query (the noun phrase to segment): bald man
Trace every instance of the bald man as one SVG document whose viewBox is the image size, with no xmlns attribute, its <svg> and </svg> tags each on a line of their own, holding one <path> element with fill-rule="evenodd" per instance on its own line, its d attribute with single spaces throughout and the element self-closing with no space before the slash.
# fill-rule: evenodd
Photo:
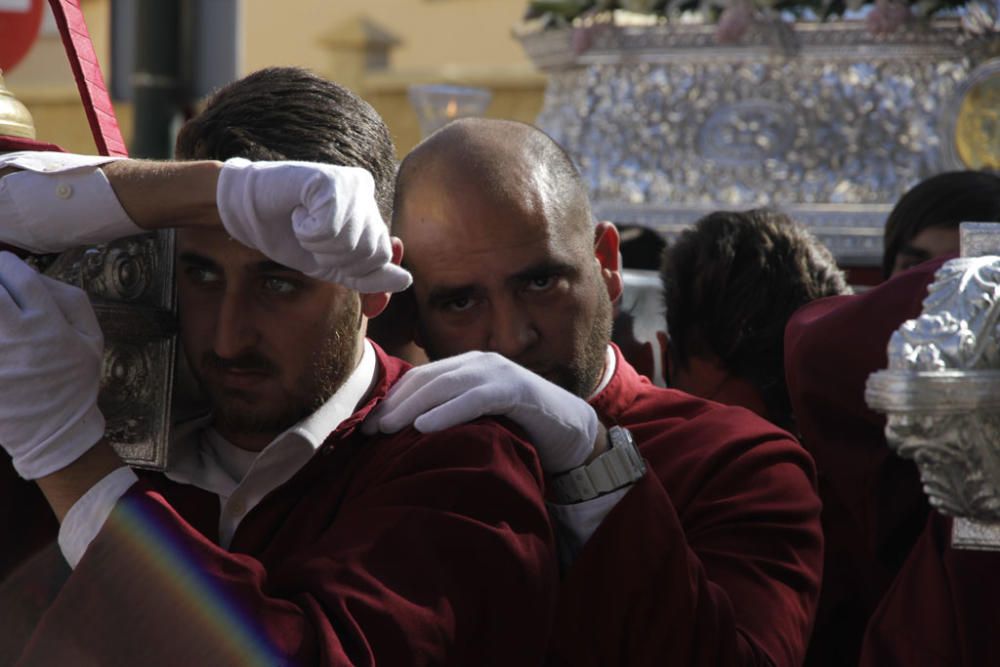
<svg viewBox="0 0 1000 667">
<path fill-rule="evenodd" d="M 547 476 L 550 511 L 557 521 L 566 569 L 550 653 L 553 664 L 798 665 L 804 656 L 818 592 L 822 546 L 812 461 L 792 437 L 744 409 L 718 405 L 676 391 L 656 388 L 634 370 L 610 341 L 612 304 L 622 292 L 616 228 L 607 222 L 594 225 L 585 185 L 566 153 L 546 135 L 531 126 L 506 121 L 468 120 L 452 123 L 420 144 L 400 165 L 394 208 L 394 230 L 404 241 L 418 319 L 415 339 L 435 362 L 410 371 L 370 418 L 365 428 L 394 432 L 412 423 L 420 431 L 432 431 L 485 414 L 503 414 L 521 425 L 537 449 Z"/>
</svg>

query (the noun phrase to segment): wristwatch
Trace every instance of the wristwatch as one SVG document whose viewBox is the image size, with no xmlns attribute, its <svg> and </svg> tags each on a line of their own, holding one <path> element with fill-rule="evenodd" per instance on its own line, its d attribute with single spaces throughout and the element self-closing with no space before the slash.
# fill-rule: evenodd
<svg viewBox="0 0 1000 667">
<path fill-rule="evenodd" d="M 610 448 L 589 463 L 560 474 L 550 480 L 551 498 L 561 504 L 570 504 L 592 499 L 624 487 L 640 479 L 646 473 L 646 466 L 629 431 L 625 427 L 613 426 L 607 430 Z"/>
</svg>

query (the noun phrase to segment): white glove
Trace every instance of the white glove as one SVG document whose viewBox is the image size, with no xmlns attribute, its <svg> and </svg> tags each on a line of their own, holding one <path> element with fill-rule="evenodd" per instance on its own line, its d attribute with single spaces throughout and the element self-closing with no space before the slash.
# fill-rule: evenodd
<svg viewBox="0 0 1000 667">
<path fill-rule="evenodd" d="M 363 429 L 367 433 L 396 432 L 411 424 L 420 432 L 438 431 L 488 415 L 506 416 L 520 425 L 536 448 L 543 469 L 548 473 L 560 473 L 583 464 L 592 451 L 598 431 L 598 416 L 587 402 L 498 354 L 485 352 L 469 352 L 411 369 L 394 385 L 386 398 L 367 419 Z"/>
<path fill-rule="evenodd" d="M 1 252 L 0 257 L 0 444 L 11 455 L 15 469 L 24 479 L 36 479 L 65 468 L 97 443 L 104 434 L 105 421 L 97 406 L 103 347 L 102 334 L 86 294 L 79 289 L 39 274 L 11 253 Z"/>
<path fill-rule="evenodd" d="M 374 180 L 365 169 L 306 162 L 252 162 L 239 157 L 225 162 L 218 180 L 217 204 L 224 227 L 233 238 L 278 262 L 318 279 L 340 284 L 363 293 L 403 291 L 413 279 L 406 270 L 391 263 L 392 251 L 388 229 L 381 217 L 374 195 Z"/>
</svg>

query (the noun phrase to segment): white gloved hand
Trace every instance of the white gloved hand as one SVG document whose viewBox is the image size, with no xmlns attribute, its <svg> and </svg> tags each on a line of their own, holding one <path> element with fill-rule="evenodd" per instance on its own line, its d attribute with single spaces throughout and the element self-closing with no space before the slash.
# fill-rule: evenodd
<svg viewBox="0 0 1000 667">
<path fill-rule="evenodd" d="M 0 444 L 11 455 L 15 469 L 24 479 L 36 479 L 65 468 L 97 443 L 104 434 L 105 421 L 97 406 L 103 347 L 103 338 L 90 302 L 83 291 L 39 274 L 11 253 L 1 252 L 0 257 Z"/>
<path fill-rule="evenodd" d="M 411 369 L 393 386 L 386 398 L 366 420 L 363 430 L 370 434 L 380 431 L 388 433 L 396 432 L 411 424 L 422 433 L 437 431 L 487 415 L 500 415 L 510 418 L 522 427 L 535 447 L 544 470 L 551 474 L 560 473 L 583 464 L 593 450 L 598 431 L 598 418 L 592 407 L 584 400 L 496 353 L 468 352 Z"/>
<path fill-rule="evenodd" d="M 224 227 L 233 238 L 247 246 L 258 250 L 272 259 L 315 278 L 340 284 L 363 293 L 403 291 L 413 280 L 407 271 L 391 262 L 392 250 L 388 229 L 381 217 L 374 195 L 374 180 L 365 169 L 306 162 L 252 162 L 239 157 L 225 162 L 218 180 L 217 204 Z"/>
</svg>

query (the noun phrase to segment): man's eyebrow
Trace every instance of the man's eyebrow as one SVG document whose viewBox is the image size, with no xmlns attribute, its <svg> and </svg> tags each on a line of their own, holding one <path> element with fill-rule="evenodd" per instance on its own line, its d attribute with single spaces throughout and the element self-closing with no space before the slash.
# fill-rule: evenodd
<svg viewBox="0 0 1000 667">
<path fill-rule="evenodd" d="M 904 254 L 911 257 L 922 260 L 926 260 L 931 258 L 931 253 L 926 250 L 908 244 L 904 244 L 900 249 L 898 254 Z"/>
<path fill-rule="evenodd" d="M 564 276 L 574 276 L 578 271 L 576 267 L 568 263 L 556 261 L 544 261 L 526 268 L 509 277 L 507 283 L 522 283 L 539 277 L 543 277 L 555 275 Z"/>
<path fill-rule="evenodd" d="M 285 272 L 300 273 L 302 272 L 272 260 L 263 260 L 252 265 L 253 270 L 259 273 L 281 273 Z"/>
<path fill-rule="evenodd" d="M 218 268 L 218 264 L 214 261 L 207 257 L 191 251 L 183 251 L 178 256 L 178 260 L 183 263 L 203 268 Z"/>
<path fill-rule="evenodd" d="M 461 285 L 459 286 L 449 286 L 435 287 L 430 290 L 428 294 L 428 301 L 430 305 L 435 306 L 457 299 L 466 298 L 473 294 L 477 289 L 471 285 Z"/>
</svg>

